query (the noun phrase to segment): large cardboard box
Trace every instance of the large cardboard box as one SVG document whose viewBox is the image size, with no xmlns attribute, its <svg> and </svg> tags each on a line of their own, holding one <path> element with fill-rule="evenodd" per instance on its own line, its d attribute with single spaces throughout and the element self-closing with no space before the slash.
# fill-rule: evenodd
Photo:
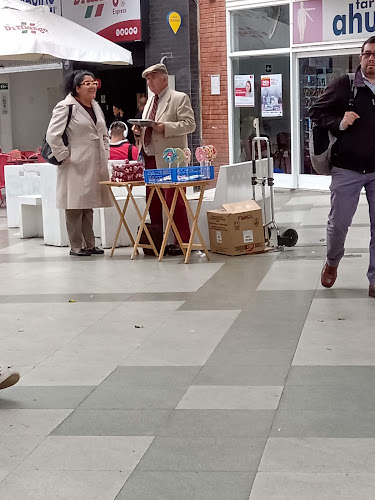
<svg viewBox="0 0 375 500">
<path fill-rule="evenodd" d="M 258 204 L 252 200 L 240 202 L 224 204 L 222 209 L 207 211 L 210 242 L 211 252 L 228 255 L 238 255 L 258 253 L 265 251 L 265 245 L 262 215 L 262 211 Z"/>
</svg>

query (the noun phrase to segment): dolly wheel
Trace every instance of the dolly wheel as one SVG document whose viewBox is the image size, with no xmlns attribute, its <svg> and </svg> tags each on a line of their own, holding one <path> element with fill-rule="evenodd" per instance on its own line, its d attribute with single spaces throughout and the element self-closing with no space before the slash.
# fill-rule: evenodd
<svg viewBox="0 0 375 500">
<path fill-rule="evenodd" d="M 284 246 L 291 247 L 295 246 L 298 240 L 298 234 L 296 230 L 292 229 L 287 229 L 278 239 L 278 243 L 280 246 Z"/>
</svg>

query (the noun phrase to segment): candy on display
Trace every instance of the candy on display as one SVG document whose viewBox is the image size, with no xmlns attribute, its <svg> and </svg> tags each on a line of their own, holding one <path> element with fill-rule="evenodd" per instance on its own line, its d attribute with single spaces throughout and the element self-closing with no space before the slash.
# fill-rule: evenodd
<svg viewBox="0 0 375 500">
<path fill-rule="evenodd" d="M 185 154 L 183 150 L 179 148 L 177 148 L 175 149 L 177 157 L 176 161 L 177 163 L 177 167 L 178 167 L 185 162 Z"/>
<path fill-rule="evenodd" d="M 188 166 L 190 164 L 191 160 L 191 150 L 188 148 L 184 148 L 183 153 L 184 151 L 185 161 L 186 166 Z"/>
<path fill-rule="evenodd" d="M 122 182 L 143 181 L 144 177 L 143 170 L 144 172 L 144 167 L 142 162 L 125 160 L 126 161 L 119 161 L 118 163 L 112 162 L 111 182 Z"/>
<path fill-rule="evenodd" d="M 170 165 L 176 161 L 177 160 L 177 156 L 176 149 L 174 148 L 168 148 L 164 150 L 163 154 L 163 158 L 165 162 L 170 164 Z"/>
<path fill-rule="evenodd" d="M 203 164 L 206 160 L 207 162 L 207 154 L 206 150 L 202 147 L 198 147 L 195 152 L 195 156 L 197 160 L 200 164 Z"/>
</svg>

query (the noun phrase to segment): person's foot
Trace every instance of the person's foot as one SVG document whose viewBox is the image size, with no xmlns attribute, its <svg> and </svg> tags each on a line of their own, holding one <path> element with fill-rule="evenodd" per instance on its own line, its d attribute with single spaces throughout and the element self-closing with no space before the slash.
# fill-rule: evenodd
<svg viewBox="0 0 375 500">
<path fill-rule="evenodd" d="M 369 287 L 369 296 L 371 297 L 375 297 L 375 284 L 370 284 Z"/>
<path fill-rule="evenodd" d="M 0 366 L 0 390 L 3 389 L 7 388 L 12 386 L 18 382 L 20 378 L 20 374 L 16 371 L 12 369 L 12 366 Z"/>
<path fill-rule="evenodd" d="M 104 250 L 96 246 L 91 249 L 84 249 L 91 254 L 96 255 L 100 255 L 104 254 Z"/>
<path fill-rule="evenodd" d="M 82 256 L 86 257 L 87 256 L 91 256 L 91 254 L 88 250 L 81 248 L 83 249 L 75 250 L 71 249 L 70 251 L 70 255 L 73 256 L 77 256 L 81 257 Z"/>
<path fill-rule="evenodd" d="M 173 245 L 168 245 L 166 249 L 166 253 L 169 255 L 174 256 L 178 256 L 183 254 L 183 252 L 179 245 L 175 244 Z"/>
<path fill-rule="evenodd" d="M 338 266 L 329 266 L 327 262 L 326 262 L 322 270 L 321 275 L 321 285 L 327 288 L 331 288 L 334 284 L 336 280 L 337 276 L 337 270 Z"/>
</svg>

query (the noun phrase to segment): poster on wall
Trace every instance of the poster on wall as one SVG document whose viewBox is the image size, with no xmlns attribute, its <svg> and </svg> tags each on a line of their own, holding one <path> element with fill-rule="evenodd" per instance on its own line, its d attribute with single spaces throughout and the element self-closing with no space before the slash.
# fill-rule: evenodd
<svg viewBox="0 0 375 500">
<path fill-rule="evenodd" d="M 283 117 L 282 91 L 282 74 L 268 74 L 261 76 L 261 89 L 262 117 Z"/>
<path fill-rule="evenodd" d="M 63 2 L 62 16 L 75 22 L 113 42 L 120 42 L 137 41 L 141 40 L 141 13 L 140 0 L 99 0 L 88 2 L 76 0 Z"/>
<path fill-rule="evenodd" d="M 235 75 L 235 107 L 254 107 L 255 103 L 254 94 L 254 75 Z"/>
</svg>

